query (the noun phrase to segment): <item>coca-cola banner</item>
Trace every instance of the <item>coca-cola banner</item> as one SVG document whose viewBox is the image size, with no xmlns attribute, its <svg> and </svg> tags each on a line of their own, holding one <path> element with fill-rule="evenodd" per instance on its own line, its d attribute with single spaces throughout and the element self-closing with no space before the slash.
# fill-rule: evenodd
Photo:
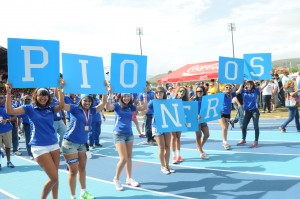
<svg viewBox="0 0 300 199">
<path fill-rule="evenodd" d="M 158 83 L 164 83 L 183 82 L 196 81 L 214 79 L 218 78 L 218 61 L 214 61 L 210 62 L 207 62 L 191 64 L 188 64 L 169 74 L 165 76 L 158 80 Z"/>
</svg>

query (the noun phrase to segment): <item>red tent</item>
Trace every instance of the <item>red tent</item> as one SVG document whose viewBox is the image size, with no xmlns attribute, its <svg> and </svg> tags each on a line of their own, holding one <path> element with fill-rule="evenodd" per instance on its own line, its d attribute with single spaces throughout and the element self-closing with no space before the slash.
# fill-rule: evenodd
<svg viewBox="0 0 300 199">
<path fill-rule="evenodd" d="M 158 80 L 158 83 L 167 83 L 182 82 L 197 81 L 214 79 L 218 78 L 218 61 L 211 61 L 213 62 L 208 62 L 192 64 L 188 64 L 169 74 L 165 76 Z"/>
</svg>

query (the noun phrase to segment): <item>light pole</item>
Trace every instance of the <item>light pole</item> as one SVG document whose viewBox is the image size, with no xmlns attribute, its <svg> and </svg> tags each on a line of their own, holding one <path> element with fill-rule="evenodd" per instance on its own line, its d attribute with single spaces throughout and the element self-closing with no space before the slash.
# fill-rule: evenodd
<svg viewBox="0 0 300 199">
<path fill-rule="evenodd" d="M 143 35 L 143 28 L 141 27 L 137 27 L 136 30 L 136 34 L 139 35 L 140 43 L 140 50 L 142 56 L 142 46 L 141 39 L 141 35 Z"/>
<path fill-rule="evenodd" d="M 233 32 L 234 31 L 236 31 L 236 28 L 235 23 L 228 23 L 228 31 L 232 32 L 231 33 L 232 39 L 232 45 L 233 55 L 233 59 L 235 57 L 234 48 Z"/>
</svg>

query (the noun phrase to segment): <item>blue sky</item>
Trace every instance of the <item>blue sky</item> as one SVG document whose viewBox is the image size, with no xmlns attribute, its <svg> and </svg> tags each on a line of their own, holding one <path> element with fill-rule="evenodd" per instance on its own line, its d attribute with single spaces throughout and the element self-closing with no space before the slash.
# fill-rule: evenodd
<svg viewBox="0 0 300 199">
<path fill-rule="evenodd" d="M 136 34 L 136 27 L 143 27 L 142 44 L 143 54 L 148 56 L 148 75 L 155 75 L 177 69 L 186 64 L 218 60 L 220 56 L 232 56 L 231 34 L 227 29 L 227 23 L 235 22 L 236 29 L 234 33 L 235 53 L 236 57 L 241 57 L 246 53 L 272 53 L 273 60 L 299 57 L 300 47 L 300 2 L 292 0 L 173 0 L 48 0 L 41 1 L 36 0 L 13 0 L 1 4 L 1 14 L 0 25 L 1 29 L 0 40 L 0 45 L 7 47 L 7 38 L 22 38 L 56 40 L 60 40 L 61 52 L 89 55 L 103 57 L 104 65 L 109 68 L 111 53 L 140 54 L 139 38 Z"/>
</svg>

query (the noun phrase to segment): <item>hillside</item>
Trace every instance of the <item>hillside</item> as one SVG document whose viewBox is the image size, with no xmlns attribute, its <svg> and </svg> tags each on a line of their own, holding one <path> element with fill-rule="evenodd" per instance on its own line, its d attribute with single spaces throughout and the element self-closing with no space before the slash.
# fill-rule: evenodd
<svg viewBox="0 0 300 199">
<path fill-rule="evenodd" d="M 292 68 L 295 73 L 294 69 L 300 71 L 300 58 L 290 58 L 292 59 L 288 59 L 276 60 L 272 62 L 273 68 L 283 67 L 288 68 Z M 149 81 L 155 83 L 157 83 L 157 80 L 161 78 L 166 75 L 168 74 L 166 73 L 162 73 L 164 74 L 159 74 L 151 77 L 147 79 Z"/>
</svg>

